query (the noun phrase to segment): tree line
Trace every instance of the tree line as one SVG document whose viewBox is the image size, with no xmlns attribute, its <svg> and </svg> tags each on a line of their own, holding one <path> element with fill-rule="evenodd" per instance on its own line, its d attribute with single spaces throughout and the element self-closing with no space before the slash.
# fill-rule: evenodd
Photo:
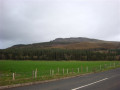
<svg viewBox="0 0 120 90">
<path fill-rule="evenodd" d="M 79 50 L 77 49 L 45 49 L 31 48 L 27 48 L 21 49 L 23 48 L 19 49 L 15 48 L 16 49 L 10 49 L 0 50 L 0 60 L 54 60 L 58 61 L 63 60 L 71 60 L 86 61 L 93 61 L 104 60 L 102 61 L 107 60 L 120 60 L 120 49 L 110 49 L 110 50 L 102 48 L 96 49 Z"/>
</svg>

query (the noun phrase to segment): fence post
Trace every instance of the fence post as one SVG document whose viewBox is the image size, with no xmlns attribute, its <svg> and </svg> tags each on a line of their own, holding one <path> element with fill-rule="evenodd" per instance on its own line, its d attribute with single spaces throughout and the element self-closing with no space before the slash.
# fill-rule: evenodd
<svg viewBox="0 0 120 90">
<path fill-rule="evenodd" d="M 64 67 L 63 69 L 63 76 L 64 74 Z"/>
<path fill-rule="evenodd" d="M 52 70 L 52 75 L 54 75 L 54 70 Z"/>
<path fill-rule="evenodd" d="M 67 69 L 67 75 L 68 73 L 68 67 Z"/>
<path fill-rule="evenodd" d="M 50 75 L 52 75 L 51 70 L 50 68 Z"/>
<path fill-rule="evenodd" d="M 15 80 L 15 73 L 13 73 L 13 80 Z"/>
<path fill-rule="evenodd" d="M 78 74 L 79 72 L 79 67 L 78 69 Z"/>
<path fill-rule="evenodd" d="M 88 72 L 88 65 L 86 68 L 86 72 Z"/>
<path fill-rule="evenodd" d="M 37 78 L 37 67 L 35 73 L 35 78 Z"/>
</svg>

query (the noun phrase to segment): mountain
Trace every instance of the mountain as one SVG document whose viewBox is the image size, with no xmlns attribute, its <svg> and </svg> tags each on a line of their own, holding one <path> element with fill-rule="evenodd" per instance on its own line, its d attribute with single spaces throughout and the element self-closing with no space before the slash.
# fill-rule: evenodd
<svg viewBox="0 0 120 90">
<path fill-rule="evenodd" d="M 79 37 L 77 38 L 58 38 L 49 42 L 37 43 L 25 45 L 23 44 L 15 45 L 11 47 L 6 49 L 0 50 L 0 60 L 6 60 L 4 59 L 13 60 L 79 60 L 83 61 L 85 60 L 89 61 L 98 60 L 120 60 L 120 42 L 106 41 L 102 40 L 94 39 Z"/>
<path fill-rule="evenodd" d="M 41 49 L 46 48 L 54 48 L 69 49 L 84 49 L 97 48 L 101 48 L 112 49 L 116 49 L 120 48 L 120 44 L 119 42 L 107 41 L 95 39 L 86 38 L 82 37 L 78 37 L 78 38 L 73 37 L 71 38 L 56 38 L 56 39 L 49 42 L 37 43 L 25 45 L 23 44 L 15 45 L 9 48 L 43 48 Z"/>
</svg>

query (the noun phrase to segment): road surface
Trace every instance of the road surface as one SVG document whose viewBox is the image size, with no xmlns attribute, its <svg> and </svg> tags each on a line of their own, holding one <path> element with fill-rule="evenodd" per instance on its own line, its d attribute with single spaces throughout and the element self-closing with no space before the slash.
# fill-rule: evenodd
<svg viewBox="0 0 120 90">
<path fill-rule="evenodd" d="M 96 73 L 82 76 L 80 76 L 72 78 L 64 79 L 50 82 L 38 84 L 27 86 L 18 87 L 6 89 L 3 90 L 120 90 L 120 68 L 118 68 L 116 69 L 103 72 Z"/>
</svg>

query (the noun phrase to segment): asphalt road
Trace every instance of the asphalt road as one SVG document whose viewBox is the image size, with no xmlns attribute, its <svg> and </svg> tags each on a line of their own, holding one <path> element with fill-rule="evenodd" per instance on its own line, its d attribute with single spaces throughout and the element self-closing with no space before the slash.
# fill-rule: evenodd
<svg viewBox="0 0 120 90">
<path fill-rule="evenodd" d="M 76 77 L 67 79 L 59 80 L 45 83 L 32 85 L 28 86 L 18 87 L 6 89 L 3 90 L 120 90 L 120 68 L 118 68 L 116 69 L 103 72 L 97 73 L 81 76 Z"/>
</svg>

